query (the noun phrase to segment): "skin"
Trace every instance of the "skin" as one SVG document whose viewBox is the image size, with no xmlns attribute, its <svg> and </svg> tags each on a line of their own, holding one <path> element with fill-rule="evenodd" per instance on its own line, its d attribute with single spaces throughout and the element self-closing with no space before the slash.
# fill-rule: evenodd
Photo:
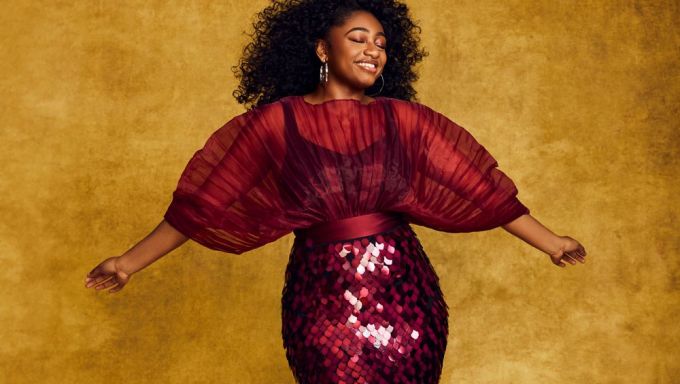
<svg viewBox="0 0 680 384">
<path fill-rule="evenodd" d="M 329 29 L 328 40 L 317 40 L 316 53 L 320 60 L 329 62 L 329 79 L 326 85 L 319 84 L 314 92 L 303 96 L 308 103 L 316 104 L 335 99 L 355 99 L 365 104 L 372 102 L 374 99 L 365 95 L 364 90 L 373 85 L 383 71 L 387 58 L 384 48 L 388 44 L 381 23 L 370 13 L 363 11 L 356 11 L 343 25 Z M 118 292 L 128 283 L 132 275 L 146 267 L 186 242 L 188 238 L 174 228 L 163 219 L 152 232 L 122 255 L 109 257 L 104 260 L 88 273 L 85 279 L 85 287 L 97 290 L 109 289 L 109 293 Z M 548 255 L 552 263 L 560 267 L 585 262 L 586 251 L 579 242 L 568 236 L 558 236 L 530 215 L 526 214 L 503 226 L 502 228 Z M 374 73 L 368 72 L 355 65 L 359 60 L 376 60 L 378 70 Z"/>
<path fill-rule="evenodd" d="M 379 78 L 385 66 L 387 59 L 385 48 L 388 43 L 387 37 L 381 24 L 370 12 L 362 11 L 355 11 L 343 25 L 330 28 L 328 32 L 327 40 L 319 39 L 316 43 L 316 53 L 321 62 L 328 62 L 328 82 L 324 85 L 318 84 L 314 92 L 304 95 L 304 99 L 311 104 L 318 104 L 328 100 L 339 99 L 355 99 L 365 104 L 371 103 L 374 99 L 365 95 L 365 90 L 375 83 L 380 84 L 381 80 Z M 371 73 L 359 67 L 355 62 L 362 61 L 377 61 L 376 72 Z"/>
</svg>

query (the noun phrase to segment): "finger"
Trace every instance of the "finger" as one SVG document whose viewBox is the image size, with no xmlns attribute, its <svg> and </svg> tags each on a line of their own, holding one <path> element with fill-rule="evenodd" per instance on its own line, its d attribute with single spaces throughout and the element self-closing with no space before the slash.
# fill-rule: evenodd
<svg viewBox="0 0 680 384">
<path fill-rule="evenodd" d="M 99 277 L 98 278 L 94 278 L 87 282 L 85 286 L 88 288 L 92 287 L 99 283 L 103 278 Z"/>
<path fill-rule="evenodd" d="M 581 263 L 584 263 L 585 261 L 584 257 L 579 254 L 576 252 L 572 252 L 570 255 L 573 259 Z"/>
<path fill-rule="evenodd" d="M 99 285 L 95 287 L 97 288 L 95 289 L 99 290 L 104 289 L 112 285 L 114 283 L 110 280 L 103 283 Z"/>
<path fill-rule="evenodd" d="M 565 253 L 564 255 L 563 253 L 561 260 L 566 262 L 572 265 L 574 265 L 576 264 L 576 260 L 575 260 L 571 257 L 570 253 Z"/>
<path fill-rule="evenodd" d="M 96 289 L 104 289 L 109 287 L 117 283 L 117 280 L 113 277 L 115 276 L 110 276 L 110 278 L 106 281 L 99 285 L 98 285 Z"/>
<path fill-rule="evenodd" d="M 109 293 L 117 292 L 121 290 L 122 289 L 124 285 L 122 284 L 118 284 L 117 286 L 109 290 Z"/>
<path fill-rule="evenodd" d="M 574 260 L 574 261 L 578 263 L 582 263 L 583 258 L 581 256 L 574 252 L 573 252 L 568 255 Z"/>
<path fill-rule="evenodd" d="M 557 259 L 552 261 L 554 262 L 553 263 L 559 267 L 566 267 L 566 263 L 565 265 L 561 260 Z"/>
<path fill-rule="evenodd" d="M 102 289 L 110 288 L 114 288 L 120 284 L 116 281 L 112 280 L 108 282 L 107 282 Z"/>
<path fill-rule="evenodd" d="M 97 284 L 99 279 L 95 278 L 87 282 L 85 286 L 87 288 L 89 288 Z"/>
<path fill-rule="evenodd" d="M 579 244 L 576 251 L 577 251 L 579 255 L 584 256 L 586 256 L 586 252 L 584 247 L 580 244 Z"/>
<path fill-rule="evenodd" d="M 86 287 L 90 287 L 95 286 L 95 287 L 110 280 L 113 276 L 109 275 L 110 276 L 99 277 L 90 282 L 86 285 Z"/>
<path fill-rule="evenodd" d="M 572 255 L 572 257 L 581 263 L 585 263 L 585 259 L 584 256 L 579 253 L 576 253 Z"/>
<path fill-rule="evenodd" d="M 100 279 L 107 276 L 107 274 L 104 274 L 99 266 L 98 266 L 87 274 L 85 281 L 87 282 L 96 281 L 96 279 Z"/>
<path fill-rule="evenodd" d="M 580 263 L 585 263 L 585 259 L 581 256 L 575 255 L 573 256 L 571 257 Z"/>
<path fill-rule="evenodd" d="M 97 274 L 92 274 L 88 273 L 90 274 L 86 275 L 85 281 L 86 283 L 95 279 L 98 277 Z"/>
<path fill-rule="evenodd" d="M 98 274 L 100 267 L 99 265 L 98 265 L 90 271 L 87 275 L 87 277 L 94 277 Z"/>
</svg>

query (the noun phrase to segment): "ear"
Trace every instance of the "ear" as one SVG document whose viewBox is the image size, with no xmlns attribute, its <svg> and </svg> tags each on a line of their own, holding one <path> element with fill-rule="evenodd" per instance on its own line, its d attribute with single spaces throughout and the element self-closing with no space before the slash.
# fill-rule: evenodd
<svg viewBox="0 0 680 384">
<path fill-rule="evenodd" d="M 328 60 L 328 50 L 329 46 L 328 42 L 323 39 L 317 39 L 316 42 L 315 48 L 316 54 L 320 61 L 324 62 Z"/>
</svg>

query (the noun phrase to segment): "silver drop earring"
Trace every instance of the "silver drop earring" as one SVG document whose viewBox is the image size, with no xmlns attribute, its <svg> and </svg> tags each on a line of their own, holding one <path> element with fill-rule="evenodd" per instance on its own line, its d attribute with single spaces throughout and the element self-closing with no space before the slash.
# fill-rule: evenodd
<svg viewBox="0 0 680 384">
<path fill-rule="evenodd" d="M 327 62 L 324 62 L 322 66 L 320 68 L 320 73 L 319 77 L 321 84 L 325 86 L 328 81 L 328 66 Z"/>
</svg>

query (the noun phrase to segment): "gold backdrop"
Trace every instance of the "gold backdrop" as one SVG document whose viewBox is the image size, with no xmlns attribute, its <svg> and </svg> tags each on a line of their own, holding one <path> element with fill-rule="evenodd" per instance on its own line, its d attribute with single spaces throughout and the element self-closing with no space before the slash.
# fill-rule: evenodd
<svg viewBox="0 0 680 384">
<path fill-rule="evenodd" d="M 244 108 L 230 96 L 237 83 L 229 67 L 236 64 L 253 17 L 268 1 L 229 1 L 147 2 L 149 1 L 5 2 L 0 13 L 2 86 L 0 209 L 0 376 L 12 383 L 293 383 L 281 341 L 280 298 L 292 235 L 240 256 L 212 251 L 191 241 L 136 275 L 120 293 L 112 294 L 84 288 L 84 275 L 105 257 L 122 253 L 152 230 L 162 217 L 183 166 L 208 135 Z M 422 42 L 430 54 L 419 68 L 422 77 L 416 85 L 421 101 L 470 130 L 499 161 L 500 168 L 513 178 L 533 215 L 556 233 L 577 238 L 588 250 L 588 263 L 559 270 L 544 254 L 501 229 L 469 234 L 449 234 L 414 226 L 440 277 L 452 315 L 442 383 L 677 383 L 680 376 L 678 220 L 679 8 L 676 1 L 437 1 L 407 2 L 423 29 Z"/>
</svg>

